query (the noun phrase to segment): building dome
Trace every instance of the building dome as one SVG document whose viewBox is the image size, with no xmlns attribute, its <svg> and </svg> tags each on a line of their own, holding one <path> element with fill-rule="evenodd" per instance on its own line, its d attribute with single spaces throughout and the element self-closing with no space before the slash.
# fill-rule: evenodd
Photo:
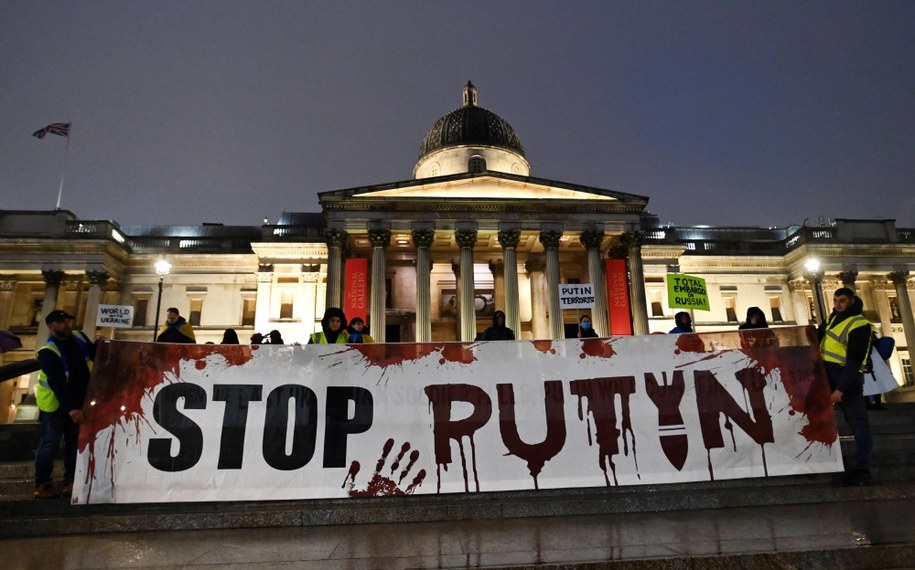
<svg viewBox="0 0 915 570">
<path fill-rule="evenodd" d="M 420 158 L 441 148 L 464 145 L 479 145 L 504 148 L 524 157 L 524 150 L 519 138 L 510 124 L 496 114 L 476 105 L 476 89 L 469 80 L 464 89 L 464 105 L 440 118 L 426 135 L 421 145 L 419 153 Z"/>
<path fill-rule="evenodd" d="M 524 150 L 520 140 L 512 127 L 498 115 L 477 105 L 477 90 L 469 80 L 463 91 L 463 106 L 440 118 L 422 140 L 419 157 L 414 173 L 414 177 L 421 178 L 478 170 L 475 164 L 484 164 L 483 170 L 492 170 L 528 175 L 530 168 L 524 157 Z"/>
</svg>

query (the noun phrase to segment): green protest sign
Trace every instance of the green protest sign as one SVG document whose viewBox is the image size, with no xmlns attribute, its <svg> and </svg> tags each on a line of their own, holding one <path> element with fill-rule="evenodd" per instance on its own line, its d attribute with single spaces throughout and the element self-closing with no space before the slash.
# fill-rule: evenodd
<svg viewBox="0 0 915 570">
<path fill-rule="evenodd" d="M 695 309 L 707 311 L 710 309 L 706 284 L 705 280 L 701 278 L 682 274 L 667 274 L 668 301 L 669 308 L 680 308 Z"/>
</svg>

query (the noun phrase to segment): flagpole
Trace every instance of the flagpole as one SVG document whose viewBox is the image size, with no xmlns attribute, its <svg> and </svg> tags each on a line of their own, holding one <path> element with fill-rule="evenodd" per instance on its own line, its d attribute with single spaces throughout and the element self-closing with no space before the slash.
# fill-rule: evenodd
<svg viewBox="0 0 915 570">
<path fill-rule="evenodd" d="M 64 182 L 65 170 L 67 162 L 70 138 L 72 137 L 73 127 L 73 123 L 70 121 L 66 139 L 65 155 L 63 159 L 60 175 L 59 189 L 56 206 L 56 210 L 61 210 L 61 205 L 62 193 Z"/>
</svg>

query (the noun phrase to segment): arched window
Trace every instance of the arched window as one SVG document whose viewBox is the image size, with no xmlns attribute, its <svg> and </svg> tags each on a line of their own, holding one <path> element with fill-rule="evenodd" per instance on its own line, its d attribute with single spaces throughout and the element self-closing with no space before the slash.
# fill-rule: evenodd
<svg viewBox="0 0 915 570">
<path fill-rule="evenodd" d="M 432 177 L 436 177 L 440 175 L 440 164 L 437 162 L 435 162 L 431 164 L 430 169 L 430 176 Z"/>
<path fill-rule="evenodd" d="M 478 156 L 472 156 L 469 162 L 469 172 L 473 173 L 476 172 L 482 172 L 486 170 L 486 162 L 482 157 Z"/>
</svg>

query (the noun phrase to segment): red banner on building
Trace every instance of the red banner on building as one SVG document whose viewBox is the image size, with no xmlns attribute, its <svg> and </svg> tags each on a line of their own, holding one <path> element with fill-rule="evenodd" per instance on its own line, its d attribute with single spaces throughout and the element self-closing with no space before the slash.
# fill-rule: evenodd
<svg viewBox="0 0 915 570">
<path fill-rule="evenodd" d="M 367 290 L 368 260 L 363 258 L 352 258 L 345 261 L 344 296 L 342 309 L 350 321 L 355 317 L 360 317 L 367 323 L 367 309 L 368 297 Z"/>
<path fill-rule="evenodd" d="M 626 261 L 622 259 L 606 259 L 605 264 L 605 270 L 608 299 L 608 304 L 610 328 L 609 336 L 621 336 L 632 335 L 631 318 Z"/>
</svg>

